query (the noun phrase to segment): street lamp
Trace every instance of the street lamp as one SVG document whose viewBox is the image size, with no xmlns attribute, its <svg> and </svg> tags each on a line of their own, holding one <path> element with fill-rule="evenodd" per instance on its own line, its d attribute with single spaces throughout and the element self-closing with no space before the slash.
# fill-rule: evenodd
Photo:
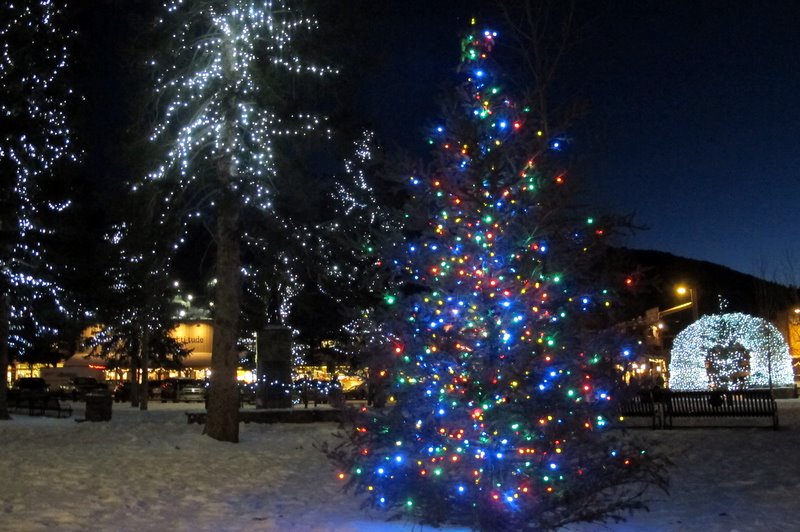
<svg viewBox="0 0 800 532">
<path fill-rule="evenodd" d="M 697 321 L 699 317 L 698 306 L 698 302 L 696 298 L 694 289 L 692 288 L 681 285 L 676 287 L 676 291 L 679 295 L 683 296 L 689 294 L 690 302 L 691 310 L 692 308 L 693 321 Z"/>
</svg>

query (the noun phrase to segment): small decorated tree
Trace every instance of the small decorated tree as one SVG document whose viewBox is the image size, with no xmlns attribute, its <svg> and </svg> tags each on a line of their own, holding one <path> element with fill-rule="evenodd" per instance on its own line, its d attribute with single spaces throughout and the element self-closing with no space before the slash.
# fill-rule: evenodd
<svg viewBox="0 0 800 532">
<path fill-rule="evenodd" d="M 462 41 L 461 86 L 442 123 L 433 128 L 434 163 L 426 171 L 410 175 L 411 197 L 408 208 L 408 241 L 394 262 L 401 288 L 386 297 L 391 316 L 390 356 L 381 369 L 389 380 L 387 407 L 361 411 L 349 439 L 329 454 L 343 467 L 340 476 L 370 503 L 421 522 L 461 524 L 485 530 L 549 529 L 574 521 L 602 520 L 642 505 L 637 498 L 645 484 L 663 482 L 649 455 L 618 438 L 612 430 L 616 379 L 613 370 L 617 349 L 605 318 L 614 300 L 600 282 L 600 249 L 609 227 L 598 219 L 582 216 L 571 206 L 561 138 L 548 138 L 530 108 L 506 95 L 490 56 L 497 33 L 473 32 Z"/>
</svg>

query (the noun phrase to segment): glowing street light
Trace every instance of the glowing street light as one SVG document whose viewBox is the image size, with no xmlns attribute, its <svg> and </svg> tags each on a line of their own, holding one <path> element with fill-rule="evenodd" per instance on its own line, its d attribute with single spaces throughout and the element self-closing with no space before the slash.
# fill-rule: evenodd
<svg viewBox="0 0 800 532">
<path fill-rule="evenodd" d="M 667 309 L 658 311 L 658 318 L 659 320 L 664 317 L 690 308 L 692 308 L 693 320 L 697 321 L 699 316 L 697 296 L 694 289 L 683 285 L 678 285 L 675 290 L 677 294 L 682 296 L 689 295 L 689 301 L 677 305 Z M 663 328 L 663 324 L 659 324 L 659 328 Z"/>
<path fill-rule="evenodd" d="M 676 288 L 676 293 L 682 296 L 689 294 L 690 302 L 691 310 L 692 308 L 693 321 L 697 321 L 699 317 L 698 306 L 698 302 L 695 296 L 695 293 L 693 288 L 681 285 Z"/>
</svg>

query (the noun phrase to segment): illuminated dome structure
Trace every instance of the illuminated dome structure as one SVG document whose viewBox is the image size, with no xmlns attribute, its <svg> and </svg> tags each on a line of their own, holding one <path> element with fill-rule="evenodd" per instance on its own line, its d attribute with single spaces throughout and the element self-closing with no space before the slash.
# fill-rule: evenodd
<svg viewBox="0 0 800 532">
<path fill-rule="evenodd" d="M 764 319 L 740 313 L 729 313 L 704 316 L 678 334 L 674 341 L 669 369 L 670 375 L 670 388 L 679 390 L 738 389 L 765 387 L 769 386 L 771 371 L 773 387 L 792 386 L 794 381 L 791 356 L 786 342 L 774 325 Z"/>
</svg>

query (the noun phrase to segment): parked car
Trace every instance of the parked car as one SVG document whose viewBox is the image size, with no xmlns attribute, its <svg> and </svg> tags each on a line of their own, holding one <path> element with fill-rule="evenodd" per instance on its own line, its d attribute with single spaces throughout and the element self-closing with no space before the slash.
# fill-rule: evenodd
<svg viewBox="0 0 800 532">
<path fill-rule="evenodd" d="M 239 386 L 241 401 L 242 403 L 255 404 L 256 400 L 256 383 L 248 383 L 240 382 Z"/>
<path fill-rule="evenodd" d="M 149 398 L 154 400 L 160 398 L 161 394 L 162 387 L 163 381 L 157 379 L 155 380 L 148 380 L 148 384 Z"/>
<path fill-rule="evenodd" d="M 182 378 L 168 378 L 161 381 L 160 390 L 160 397 L 162 404 L 169 401 L 176 402 L 179 400 L 178 395 L 180 391 L 184 386 L 201 382 L 196 379 Z"/>
<path fill-rule="evenodd" d="M 84 400 L 87 394 L 100 391 L 104 392 L 108 392 L 108 388 L 105 382 L 98 382 L 94 377 L 73 377 L 65 384 L 61 386 L 60 392 L 63 397 L 71 398 L 73 400 Z"/>
<path fill-rule="evenodd" d="M 238 385 L 240 409 L 246 403 L 255 404 L 256 400 L 256 384 L 254 383 L 248 384 L 239 381 Z M 212 389 L 211 381 L 204 381 L 204 397 L 206 408 L 208 407 L 209 396 L 211 395 Z"/>
<path fill-rule="evenodd" d="M 368 396 L 368 386 L 366 382 L 361 383 L 356 385 L 343 391 L 344 396 L 346 400 L 366 400 Z"/>
<path fill-rule="evenodd" d="M 204 381 L 198 380 L 183 383 L 178 389 L 176 399 L 181 402 L 191 402 L 196 401 L 201 402 L 205 401 L 206 387 Z"/>
<path fill-rule="evenodd" d="M 130 400 L 131 392 L 131 383 L 128 381 L 123 381 L 117 383 L 114 388 L 113 393 L 113 397 L 115 402 L 124 402 Z"/>
<path fill-rule="evenodd" d="M 9 403 L 16 403 L 17 401 L 24 400 L 46 396 L 49 392 L 49 387 L 46 381 L 42 378 L 28 377 L 18 378 L 8 392 Z"/>
<path fill-rule="evenodd" d="M 130 381 L 120 381 L 115 386 L 113 392 L 114 400 L 117 402 L 123 402 L 131 400 L 131 385 Z M 160 398 L 162 381 L 158 380 L 148 380 L 149 398 L 154 399 Z"/>
</svg>

